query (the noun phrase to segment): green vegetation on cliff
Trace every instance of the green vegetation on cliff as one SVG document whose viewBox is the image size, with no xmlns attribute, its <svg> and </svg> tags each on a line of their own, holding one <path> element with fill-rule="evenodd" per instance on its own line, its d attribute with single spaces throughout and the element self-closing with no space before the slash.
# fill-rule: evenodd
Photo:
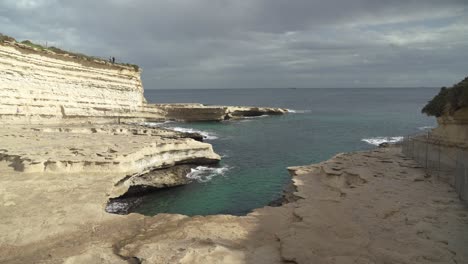
<svg viewBox="0 0 468 264">
<path fill-rule="evenodd" d="M 10 42 L 15 42 L 17 41 L 13 38 L 9 36 L 5 35 L 4 35 L 0 33 L 0 43 L 7 42 L 7 41 Z"/>
<path fill-rule="evenodd" d="M 84 54 L 67 51 L 61 49 L 53 46 L 49 47 L 46 47 L 28 40 L 26 40 L 19 42 L 14 38 L 0 33 L 0 44 L 5 43 L 19 43 L 26 46 L 31 48 L 37 51 L 47 52 L 51 52 L 55 54 L 71 57 L 81 60 L 90 61 L 94 61 L 107 62 L 107 60 L 102 58 L 84 55 Z M 134 68 L 135 72 L 139 70 L 139 66 L 134 64 L 122 63 L 114 63 L 117 65 L 121 65 L 130 67 Z"/>
<path fill-rule="evenodd" d="M 430 116 L 434 116 L 439 117 L 445 114 L 452 114 L 456 111 L 464 107 L 468 107 L 468 76 L 464 80 L 453 86 L 449 88 L 442 87 L 438 95 L 437 95 L 430 101 L 427 104 L 422 110 L 422 112 Z"/>
<path fill-rule="evenodd" d="M 25 40 L 20 43 L 36 49 L 41 50 L 47 50 L 47 48 L 38 44 L 34 43 L 29 40 Z"/>
</svg>

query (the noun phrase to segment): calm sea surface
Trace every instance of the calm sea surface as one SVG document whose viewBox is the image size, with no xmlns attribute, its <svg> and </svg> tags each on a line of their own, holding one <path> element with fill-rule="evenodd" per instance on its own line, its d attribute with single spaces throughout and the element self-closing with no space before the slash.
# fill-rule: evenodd
<svg viewBox="0 0 468 264">
<path fill-rule="evenodd" d="M 145 95 L 150 103 L 187 103 L 191 102 L 221 105 L 245 105 L 282 107 L 297 111 L 284 116 L 254 118 L 238 121 L 195 123 L 169 123 L 162 126 L 197 130 L 206 133 L 207 140 L 223 158 L 218 168 L 210 168 L 200 167 L 188 176 L 195 180 L 189 185 L 163 190 L 146 197 L 138 212 L 151 215 L 164 212 L 191 215 L 228 214 L 245 214 L 256 208 L 262 207 L 281 196 L 282 189 L 290 178 L 285 167 L 316 163 L 327 159 L 340 152 L 345 152 L 369 149 L 383 140 L 397 140 L 402 136 L 419 132 L 435 125 L 435 120 L 420 113 L 421 107 L 437 93 L 439 89 L 427 88 L 398 89 L 242 89 L 220 90 L 146 90 Z"/>
</svg>

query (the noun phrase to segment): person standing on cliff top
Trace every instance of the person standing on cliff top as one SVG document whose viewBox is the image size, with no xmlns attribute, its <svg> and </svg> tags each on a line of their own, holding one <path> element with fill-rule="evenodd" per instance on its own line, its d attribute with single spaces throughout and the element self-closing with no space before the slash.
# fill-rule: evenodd
<svg viewBox="0 0 468 264">
<path fill-rule="evenodd" d="M 114 65 L 115 61 L 115 57 L 112 57 L 112 62 Z"/>
</svg>

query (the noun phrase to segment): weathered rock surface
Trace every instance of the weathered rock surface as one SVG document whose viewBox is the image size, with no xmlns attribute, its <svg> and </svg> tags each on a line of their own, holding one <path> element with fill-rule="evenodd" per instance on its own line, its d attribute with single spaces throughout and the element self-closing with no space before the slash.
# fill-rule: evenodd
<svg viewBox="0 0 468 264">
<path fill-rule="evenodd" d="M 159 104 L 155 105 L 166 112 L 166 119 L 178 121 L 221 121 L 231 119 L 238 119 L 248 117 L 256 117 L 264 115 L 279 115 L 286 114 L 289 110 L 280 108 L 256 107 L 234 106 L 212 106 L 200 104 Z"/>
<path fill-rule="evenodd" d="M 186 176 L 191 170 L 193 166 L 187 165 L 177 165 L 167 168 L 162 168 L 149 171 L 145 171 L 132 175 L 124 181 L 118 183 L 117 185 L 126 185 L 128 190 L 124 195 L 129 195 L 140 194 L 149 191 L 153 189 L 158 189 L 183 185 L 187 184 L 190 180 Z"/>
<path fill-rule="evenodd" d="M 433 140 L 437 140 L 442 144 L 450 146 L 468 148 L 468 107 L 460 109 L 451 115 L 445 115 L 437 118 L 438 126 L 431 131 L 431 136 Z"/>
<path fill-rule="evenodd" d="M 16 171 L 27 173 L 44 174 L 53 174 L 114 173 L 122 176 L 111 181 L 115 185 L 112 191 L 112 196 L 120 196 L 126 193 L 131 187 L 133 192 L 139 189 L 175 186 L 188 183 L 182 179 L 186 176 L 185 167 L 169 168 L 176 165 L 185 164 L 211 164 L 216 163 L 221 159 L 213 150 L 211 145 L 188 138 L 184 138 L 187 134 L 161 128 L 151 128 L 127 125 L 84 125 L 78 126 L 43 127 L 22 127 L 12 126 L 0 128 L 0 139 L 2 143 L 0 151 L 0 162 L 5 162 Z"/>
<path fill-rule="evenodd" d="M 16 171 L 4 163 L 0 163 L 0 205 L 0 215 L 3 219 L 0 223 L 0 263 L 130 263 L 135 260 L 144 263 L 464 263 L 468 260 L 466 248 L 468 241 L 468 212 L 448 185 L 435 179 L 424 177 L 425 172 L 412 161 L 402 156 L 398 147 L 389 147 L 371 151 L 341 154 L 328 161 L 313 165 L 289 168 L 297 189 L 295 195 L 302 198 L 282 206 L 261 208 L 246 216 L 240 217 L 223 215 L 191 217 L 165 214 L 149 217 L 133 214 L 122 216 L 103 213 L 103 208 L 108 196 L 104 194 L 113 187 L 109 180 L 113 177 L 103 173 L 99 176 L 88 174 L 81 175 L 57 174 L 30 175 Z M 30 201 L 41 201 L 40 207 Z"/>
<path fill-rule="evenodd" d="M 137 173 L 150 169 L 172 166 L 176 164 L 194 162 L 211 163 L 211 161 L 219 161 L 220 157 L 214 153 L 211 145 L 196 141 L 190 138 L 176 138 L 177 132 L 173 131 L 154 129 L 142 129 L 142 135 L 149 134 L 153 136 L 135 136 L 127 134 L 123 129 L 115 134 L 95 133 L 88 131 L 103 131 L 98 127 L 70 129 L 69 133 L 67 128 L 58 129 L 59 133 L 46 127 L 43 132 L 32 129 L 20 129 L 11 127 L 1 128 L 0 134 L 4 143 L 0 151 L 1 159 L 9 162 L 16 170 L 26 172 L 73 173 L 99 172 L 103 171 L 112 172 Z"/>
<path fill-rule="evenodd" d="M 234 118 L 255 117 L 266 115 L 282 115 L 288 113 L 287 109 L 280 108 L 264 107 L 255 107 L 233 106 L 227 106 L 226 109 L 226 115 L 225 119 Z"/>
<path fill-rule="evenodd" d="M 131 67 L 126 67 L 121 65 L 103 64 L 92 62 L 85 62 L 78 60 L 8 45 L 0 44 L 0 122 L 9 124 L 16 123 L 46 123 L 69 122 L 84 122 L 90 120 L 94 122 L 105 122 L 129 119 L 141 119 L 147 116 L 163 119 L 164 113 L 158 109 L 144 109 L 145 101 L 140 76 L 140 72 Z"/>
<path fill-rule="evenodd" d="M 187 184 L 191 181 L 187 176 L 191 171 L 192 165 L 175 165 L 175 166 L 148 171 L 144 171 L 133 175 L 128 175 L 123 179 L 116 183 L 114 189 L 114 194 L 116 189 L 123 190 L 117 193 L 123 193 L 119 196 L 114 198 L 110 198 L 105 208 L 106 212 L 120 214 L 127 214 L 139 206 L 143 200 L 143 196 L 148 193 L 157 191 L 159 189 L 173 187 Z"/>
</svg>

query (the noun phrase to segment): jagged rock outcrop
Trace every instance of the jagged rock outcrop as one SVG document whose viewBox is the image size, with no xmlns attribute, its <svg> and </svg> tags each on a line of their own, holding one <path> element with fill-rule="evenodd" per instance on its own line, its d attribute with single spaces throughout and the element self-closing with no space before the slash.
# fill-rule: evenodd
<svg viewBox="0 0 468 264">
<path fill-rule="evenodd" d="M 139 195 L 146 192 L 156 189 L 160 189 L 165 188 L 188 184 L 191 180 L 185 176 L 190 173 L 193 166 L 189 165 L 177 165 L 166 168 L 162 168 L 153 170 L 145 171 L 132 175 L 127 176 L 127 178 L 117 183 L 116 186 L 123 186 L 126 191 L 125 196 Z M 217 160 L 213 160 L 214 164 Z"/>
<path fill-rule="evenodd" d="M 266 115 L 282 115 L 288 113 L 288 109 L 281 108 L 263 107 L 256 107 L 234 106 L 229 106 L 227 107 L 226 108 L 226 114 L 225 119 L 236 118 L 252 117 L 256 117 Z"/>
<path fill-rule="evenodd" d="M 177 165 L 166 168 L 163 168 L 145 171 L 131 175 L 128 175 L 114 185 L 113 192 L 115 197 L 111 197 L 108 202 L 105 209 L 107 213 L 122 214 L 129 214 L 143 202 L 143 196 L 148 193 L 155 192 L 159 189 L 161 189 L 183 185 L 190 183 L 190 179 L 186 176 L 191 172 L 192 165 Z"/>
</svg>

